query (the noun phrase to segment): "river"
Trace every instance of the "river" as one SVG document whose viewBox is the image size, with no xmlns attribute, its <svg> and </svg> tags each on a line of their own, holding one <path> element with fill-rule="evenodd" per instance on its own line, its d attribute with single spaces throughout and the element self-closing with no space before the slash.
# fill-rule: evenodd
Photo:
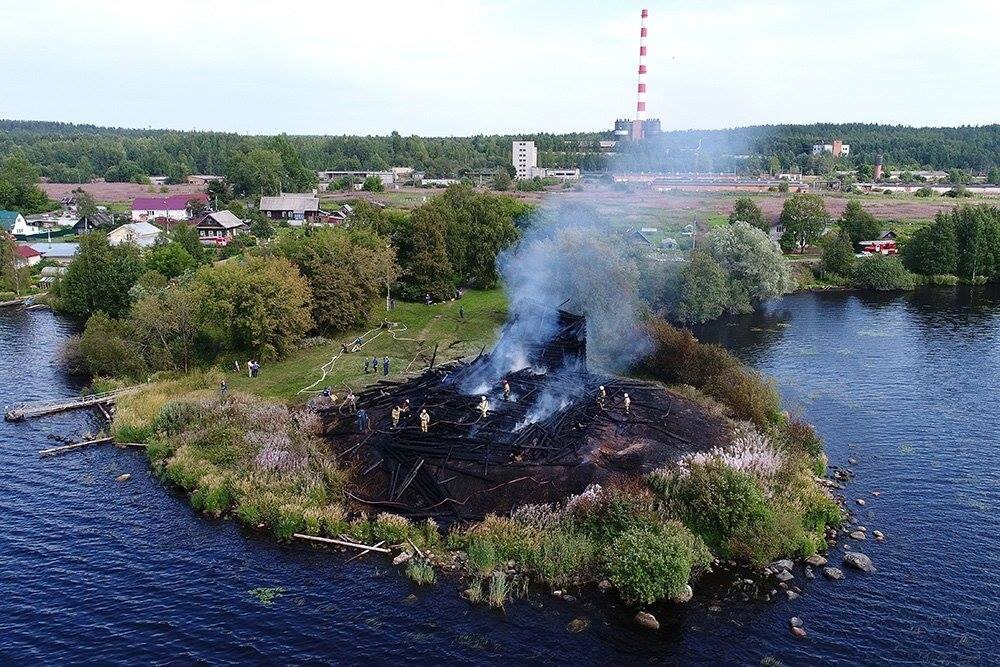
<svg viewBox="0 0 1000 667">
<path fill-rule="evenodd" d="M 859 460 L 847 496 L 868 501 L 857 513 L 862 523 L 887 535 L 885 543 L 860 543 L 879 569 L 873 576 L 848 571 L 844 582 L 798 580 L 804 594 L 799 600 L 727 605 L 715 612 L 704 594 L 672 613 L 658 634 L 638 630 L 623 609 L 592 601 L 569 603 L 538 593 L 509 605 L 506 612 L 471 606 L 458 597 L 452 580 L 419 590 L 384 561 L 373 557 L 343 565 L 345 557 L 298 545 L 279 545 L 245 532 L 229 521 L 204 519 L 150 475 L 142 453 L 103 446 L 42 460 L 36 451 L 55 444 L 48 434 L 76 438 L 101 426 L 95 415 L 77 412 L 0 426 L 0 664 L 255 662 L 368 664 L 407 660 L 416 663 L 758 663 L 766 655 L 790 664 L 993 663 L 1000 582 L 996 559 L 1000 530 L 999 401 L 1000 391 L 1000 289 L 938 288 L 906 294 L 810 293 L 791 295 L 752 315 L 725 319 L 699 332 L 704 339 L 722 342 L 741 357 L 777 379 L 786 404 L 819 427 L 833 464 Z M 44 311 L 0 310 L 0 404 L 22 399 L 74 395 L 80 386 L 54 363 L 59 341 L 74 331 L 74 324 Z M 792 638 L 786 625 L 793 614 L 804 620 L 808 638 Z M 268 605 L 249 591 L 272 586 L 285 590 Z M 564 628 L 575 617 L 587 618 L 589 627 L 577 635 Z M 124 471 L 133 474 L 129 482 L 114 481 Z"/>
</svg>

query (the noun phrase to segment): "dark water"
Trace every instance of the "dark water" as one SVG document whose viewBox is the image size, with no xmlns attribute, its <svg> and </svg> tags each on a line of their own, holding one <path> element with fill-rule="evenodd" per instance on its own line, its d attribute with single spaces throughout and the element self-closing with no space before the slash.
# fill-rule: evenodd
<svg viewBox="0 0 1000 667">
<path fill-rule="evenodd" d="M 864 525 L 887 533 L 885 544 L 864 543 L 880 571 L 874 575 L 852 574 L 842 582 L 804 582 L 801 600 L 731 606 L 712 613 L 704 596 L 664 615 L 665 628 L 655 635 L 634 630 L 623 610 L 559 601 L 539 593 L 509 606 L 506 614 L 465 604 L 450 581 L 418 590 L 381 559 L 342 565 L 343 557 L 312 549 L 276 545 L 244 533 L 230 522 L 203 520 L 149 475 L 141 453 L 104 447 L 41 460 L 36 451 L 54 444 L 47 434 L 75 437 L 100 426 L 93 415 L 74 413 L 0 426 L 0 664 L 72 663 L 380 663 L 405 660 L 417 663 L 756 663 L 769 654 L 788 664 L 995 663 L 999 578 L 997 571 L 1000 487 L 997 407 L 1000 394 L 1000 293 L 946 289 L 902 296 L 795 294 L 759 314 L 718 324 L 702 336 L 720 340 L 776 378 L 787 401 L 820 428 L 835 464 L 857 456 L 857 478 L 847 495 L 869 500 L 859 513 Z M 79 388 L 53 365 L 54 348 L 73 327 L 48 313 L 0 311 L 0 401 L 73 394 Z M 787 634 L 787 619 L 794 614 L 804 618 L 809 637 L 800 641 Z M 283 587 L 284 594 L 267 606 L 248 593 L 260 587 Z M 577 616 L 590 620 L 588 630 L 572 635 L 564 626 Z M 128 483 L 114 481 L 123 471 L 134 474 Z"/>
</svg>

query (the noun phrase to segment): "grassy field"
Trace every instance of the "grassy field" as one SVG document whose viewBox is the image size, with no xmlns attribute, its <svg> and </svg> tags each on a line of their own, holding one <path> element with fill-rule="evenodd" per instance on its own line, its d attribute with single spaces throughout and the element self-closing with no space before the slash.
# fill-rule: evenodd
<svg viewBox="0 0 1000 667">
<path fill-rule="evenodd" d="M 374 356 L 381 361 L 385 355 L 390 358 L 390 379 L 398 379 L 404 375 L 417 373 L 426 367 L 437 343 L 438 347 L 437 363 L 478 354 L 482 347 L 492 343 L 497 329 L 506 320 L 506 299 L 501 289 L 489 291 L 467 291 L 462 299 L 430 306 L 398 302 L 395 309 L 387 314 L 382 310 L 379 316 L 385 315 L 395 326 L 387 330 L 375 325 L 369 330 L 346 333 L 333 342 L 303 349 L 280 361 L 263 365 L 259 377 L 250 379 L 245 372 L 237 374 L 232 368 L 227 370 L 230 387 L 234 390 L 244 391 L 268 398 L 275 398 L 294 404 L 303 403 L 327 386 L 342 396 L 348 387 L 356 391 L 382 377 L 381 366 L 378 374 L 364 374 L 364 361 Z M 342 354 L 341 344 L 350 342 L 363 334 L 367 340 L 359 352 Z M 465 319 L 459 317 L 459 307 L 464 307 Z"/>
</svg>

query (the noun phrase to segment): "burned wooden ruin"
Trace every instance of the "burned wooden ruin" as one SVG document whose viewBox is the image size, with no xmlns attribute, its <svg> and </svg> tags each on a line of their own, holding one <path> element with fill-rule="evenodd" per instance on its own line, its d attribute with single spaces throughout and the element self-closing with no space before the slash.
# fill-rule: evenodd
<svg viewBox="0 0 1000 667">
<path fill-rule="evenodd" d="M 326 432 L 341 459 L 353 461 L 356 471 L 350 497 L 372 511 L 391 511 L 415 518 L 434 517 L 444 522 L 479 518 L 490 512 L 504 512 L 522 503 L 555 501 L 613 473 L 638 473 L 667 463 L 688 452 L 713 446 L 718 426 L 705 419 L 691 419 L 693 405 L 653 383 L 590 373 L 586 357 L 586 320 L 561 309 L 552 317 L 509 322 L 492 353 L 482 353 L 469 363 L 460 360 L 426 370 L 416 378 L 400 381 L 381 381 L 357 395 L 357 408 L 367 411 L 370 427 L 361 431 L 353 407 L 345 403 L 324 410 Z M 514 372 L 498 372 L 498 354 L 510 354 L 514 349 L 522 366 Z M 431 417 L 427 433 L 421 431 L 419 415 L 425 409 Z M 392 409 L 407 406 L 395 428 L 392 423 Z M 484 395 L 490 408 L 485 418 L 477 408 Z M 627 414 L 623 403 L 626 392 L 632 401 Z M 503 380 L 510 385 L 509 399 L 504 399 Z M 606 399 L 599 401 L 600 386 L 605 387 Z"/>
</svg>

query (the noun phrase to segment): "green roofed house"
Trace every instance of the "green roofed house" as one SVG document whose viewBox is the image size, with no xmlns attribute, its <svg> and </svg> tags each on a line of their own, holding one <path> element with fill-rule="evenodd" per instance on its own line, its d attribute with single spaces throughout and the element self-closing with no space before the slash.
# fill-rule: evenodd
<svg viewBox="0 0 1000 667">
<path fill-rule="evenodd" d="M 0 210 L 0 228 L 16 237 L 23 237 L 35 235 L 43 232 L 42 228 L 27 224 L 25 218 L 20 213 L 12 211 Z"/>
</svg>

